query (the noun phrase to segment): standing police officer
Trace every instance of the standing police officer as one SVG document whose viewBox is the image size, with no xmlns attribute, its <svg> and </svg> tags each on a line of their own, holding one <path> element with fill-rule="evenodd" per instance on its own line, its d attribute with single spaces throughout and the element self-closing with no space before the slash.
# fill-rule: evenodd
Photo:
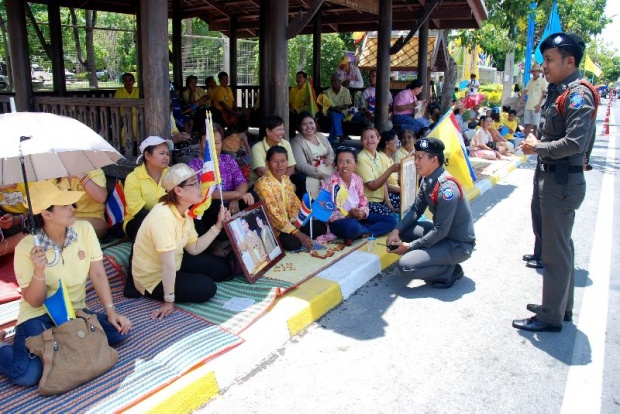
<svg viewBox="0 0 620 414">
<path fill-rule="evenodd" d="M 441 140 L 430 138 L 424 138 L 415 142 L 415 165 L 418 176 L 423 177 L 414 203 L 410 210 L 387 237 L 388 250 L 403 256 L 398 261 L 399 270 L 415 279 L 422 279 L 434 288 L 448 288 L 464 275 L 460 264 L 471 256 L 475 242 L 475 237 L 471 210 L 460 184 L 444 170 L 444 145 Z M 433 223 L 419 220 L 428 206 L 433 216 Z"/>
<path fill-rule="evenodd" d="M 562 330 L 562 321 L 572 321 L 574 285 L 574 248 L 571 236 L 575 215 L 585 196 L 586 185 L 583 172 L 584 166 L 584 156 L 594 132 L 596 112 L 598 102 L 596 93 L 589 85 L 581 81 L 582 77 L 578 69 L 585 47 L 583 39 L 576 34 L 555 33 L 546 38 L 539 46 L 544 58 L 543 69 L 550 86 L 542 114 L 545 119 L 541 141 L 530 133 L 521 146 L 524 154 L 538 154 L 536 182 L 540 215 L 543 271 L 543 292 L 541 305 L 528 304 L 526 308 L 536 314 L 531 318 L 513 321 L 512 326 L 518 329 L 538 332 L 543 331 L 558 332 Z"/>
</svg>

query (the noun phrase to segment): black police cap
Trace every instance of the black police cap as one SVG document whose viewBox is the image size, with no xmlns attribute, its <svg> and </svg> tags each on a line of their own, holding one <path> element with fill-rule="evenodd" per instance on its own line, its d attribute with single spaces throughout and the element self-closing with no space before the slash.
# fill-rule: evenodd
<svg viewBox="0 0 620 414">
<path fill-rule="evenodd" d="M 433 138 L 423 138 L 415 141 L 414 147 L 416 151 L 421 151 L 429 153 L 434 153 L 439 154 L 444 152 L 445 146 L 441 140 Z"/>
<path fill-rule="evenodd" d="M 558 32 L 550 35 L 541 42 L 540 47 L 541 53 L 548 49 L 555 48 L 569 48 L 580 49 L 582 52 L 585 48 L 585 43 L 583 39 L 578 35 L 573 33 L 568 33 Z"/>
</svg>

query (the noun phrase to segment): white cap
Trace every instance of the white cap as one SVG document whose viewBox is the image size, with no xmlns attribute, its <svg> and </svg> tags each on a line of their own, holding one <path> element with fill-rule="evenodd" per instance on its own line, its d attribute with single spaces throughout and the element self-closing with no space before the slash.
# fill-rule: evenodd
<svg viewBox="0 0 620 414">
<path fill-rule="evenodd" d="M 156 146 L 166 142 L 169 149 L 170 150 L 174 149 L 174 145 L 172 141 L 168 139 L 164 139 L 158 136 L 150 136 L 141 142 L 139 148 L 140 152 L 140 156 L 136 160 L 136 164 L 140 164 L 139 163 L 143 157 L 145 149 L 151 146 Z"/>
<path fill-rule="evenodd" d="M 187 165 L 183 163 L 179 163 L 172 166 L 165 174 L 162 179 L 162 185 L 167 192 L 170 192 L 173 188 L 177 186 L 191 177 L 197 175 L 197 172 Z"/>
</svg>

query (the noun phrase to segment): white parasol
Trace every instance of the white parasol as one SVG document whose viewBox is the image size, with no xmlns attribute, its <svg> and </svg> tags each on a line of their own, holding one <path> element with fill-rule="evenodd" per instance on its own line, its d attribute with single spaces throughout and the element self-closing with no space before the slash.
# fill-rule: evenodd
<svg viewBox="0 0 620 414">
<path fill-rule="evenodd" d="M 38 181 L 46 179 L 80 175 L 88 171 L 114 163 L 123 156 L 93 130 L 75 119 L 47 113 L 25 112 L 14 112 L 0 115 L 0 186 L 24 182 L 29 207 L 31 211 L 28 181 Z M 32 214 L 29 219 L 34 220 Z"/>
<path fill-rule="evenodd" d="M 72 118 L 47 113 L 17 112 L 0 115 L 0 185 L 14 184 L 27 181 L 39 181 L 44 179 L 78 175 L 117 162 L 123 156 L 93 130 L 84 124 Z M 21 166 L 20 155 L 23 155 L 26 177 L 24 177 Z"/>
</svg>

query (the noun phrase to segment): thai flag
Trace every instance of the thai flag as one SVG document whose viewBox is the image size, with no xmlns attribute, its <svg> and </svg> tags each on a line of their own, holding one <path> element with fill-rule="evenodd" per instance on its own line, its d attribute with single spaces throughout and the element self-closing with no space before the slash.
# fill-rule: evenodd
<svg viewBox="0 0 620 414">
<path fill-rule="evenodd" d="M 216 185 L 221 183 L 218 157 L 215 146 L 213 128 L 213 123 L 210 112 L 207 112 L 206 127 L 206 135 L 205 150 L 203 156 L 203 166 L 201 174 L 201 181 L 204 194 L 203 199 L 200 203 L 195 205 L 190 208 L 189 215 L 193 218 L 201 219 L 205 210 L 210 206 L 211 202 L 210 198 L 216 187 Z"/>
<path fill-rule="evenodd" d="M 295 226 L 300 229 L 308 221 L 312 214 L 312 207 L 311 209 L 312 201 L 310 196 L 307 192 L 301 200 L 300 211 L 296 219 Z"/>
<path fill-rule="evenodd" d="M 113 192 L 108 196 L 106 203 L 105 210 L 107 217 L 108 226 L 111 227 L 117 223 L 122 222 L 124 219 L 126 204 L 123 188 L 120 180 L 117 178 L 114 188 Z"/>
</svg>

